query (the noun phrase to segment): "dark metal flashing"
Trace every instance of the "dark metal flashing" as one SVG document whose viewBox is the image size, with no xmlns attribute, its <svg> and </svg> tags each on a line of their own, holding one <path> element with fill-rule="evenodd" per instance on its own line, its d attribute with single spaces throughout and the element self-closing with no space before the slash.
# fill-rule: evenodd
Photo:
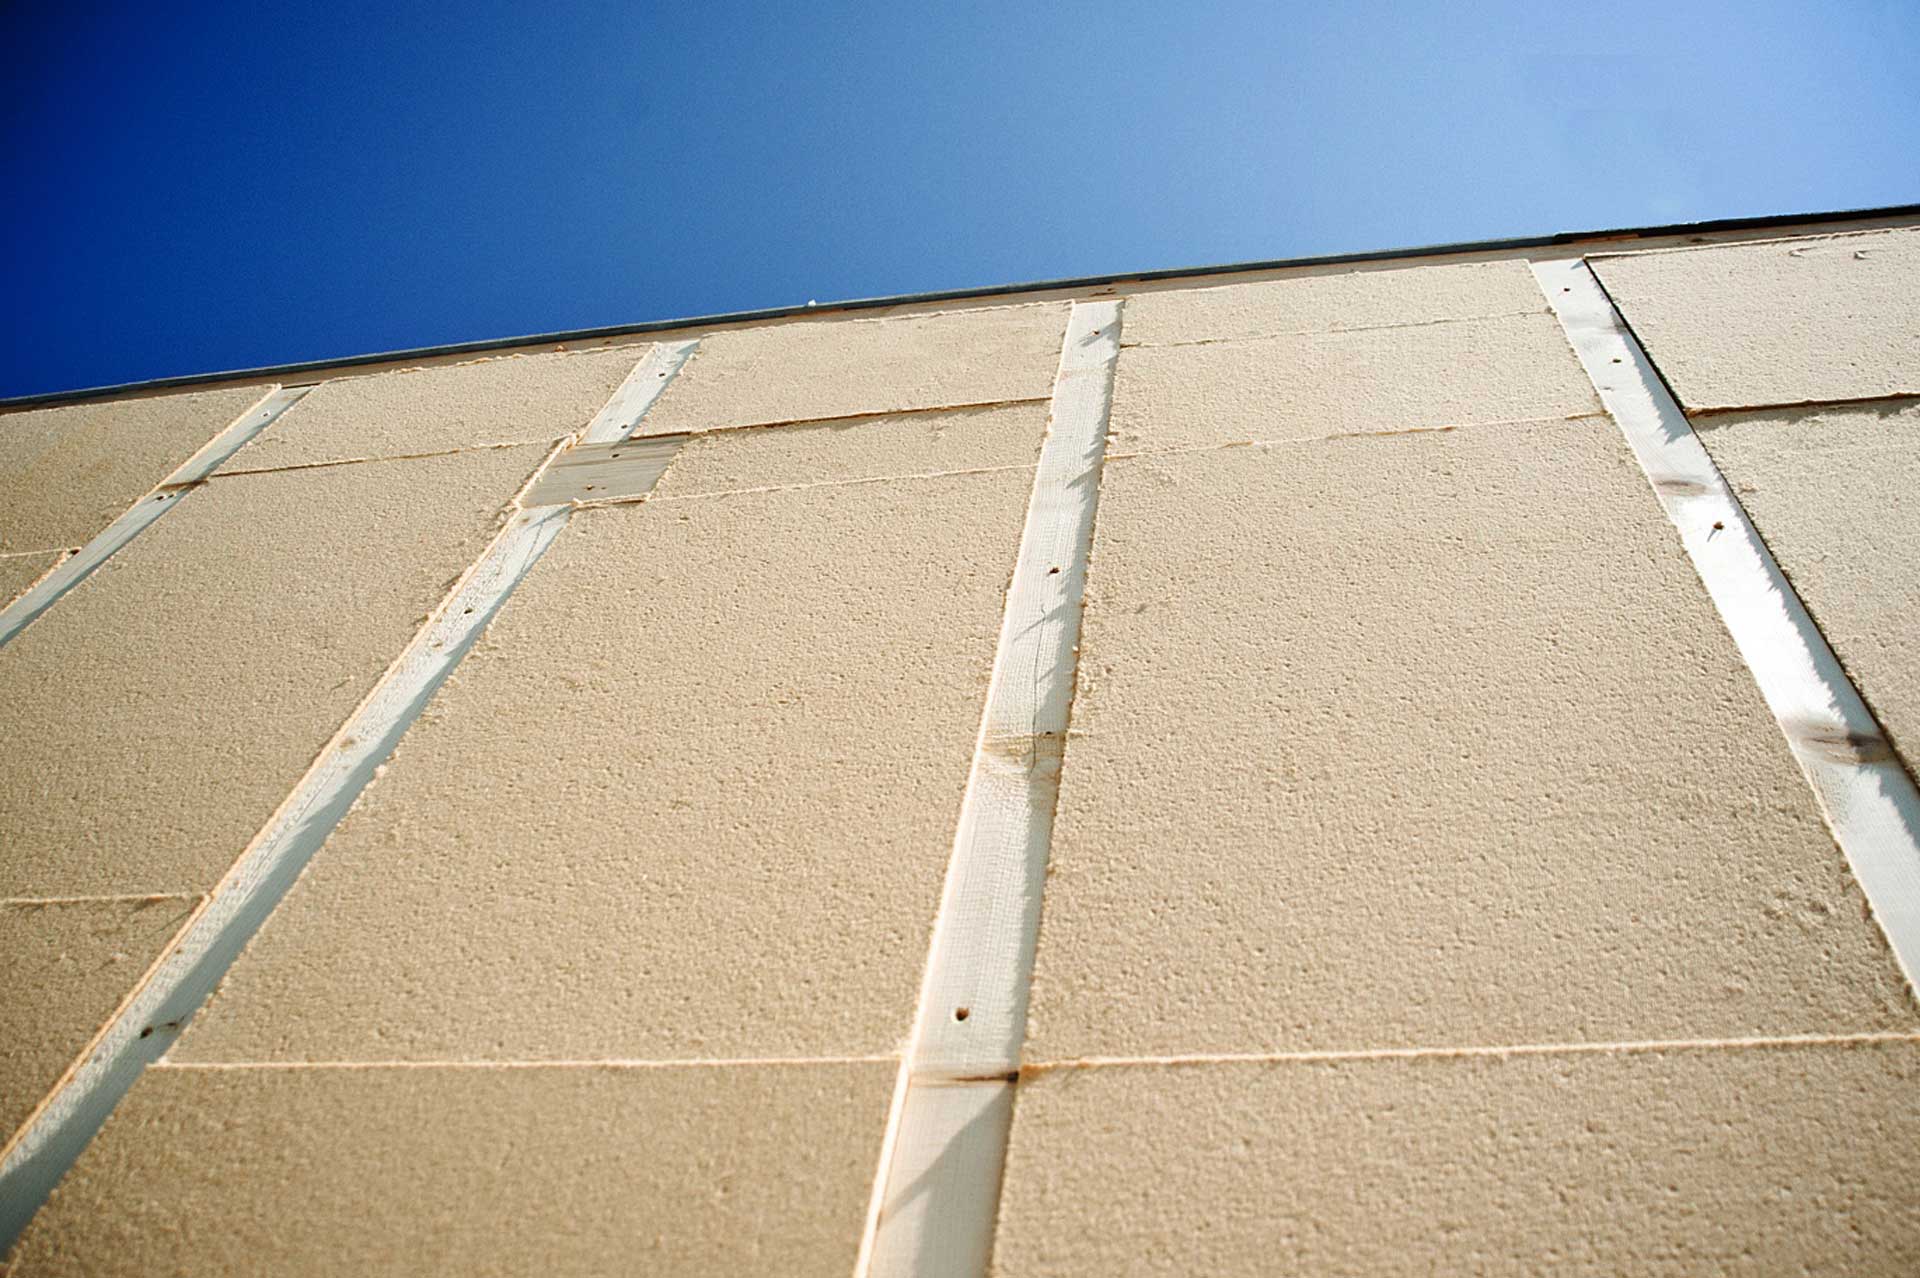
<svg viewBox="0 0 1920 1278">
<path fill-rule="evenodd" d="M 0 410 L 59 404 L 227 382 L 294 378 L 330 371 L 400 361 L 601 340 L 667 331 L 933 302 L 974 300 L 1056 290 L 1067 290 L 1302 267 L 1356 264 L 1447 255 L 1540 249 L 1588 242 L 1625 241 L 1791 227 L 1809 229 L 1830 223 L 1920 216 L 1920 203 L 1875 208 L 1723 219 L 1642 227 L 1567 232 L 1538 236 L 1461 242 L 1337 254 L 1151 270 L 846 300 L 816 305 L 794 305 L 539 334 L 497 338 L 217 372 L 182 375 L 114 385 L 0 398 Z"/>
</svg>

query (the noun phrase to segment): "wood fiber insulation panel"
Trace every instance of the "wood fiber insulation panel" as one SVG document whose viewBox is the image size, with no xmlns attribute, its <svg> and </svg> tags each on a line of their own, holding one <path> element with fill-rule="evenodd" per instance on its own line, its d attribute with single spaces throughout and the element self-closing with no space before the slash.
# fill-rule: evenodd
<svg viewBox="0 0 1920 1278">
<path fill-rule="evenodd" d="M 1790 1274 L 1898 1277 L 1920 1271 L 1920 1106 L 1920 1042 L 1611 1053 L 1283 1062 L 1057 1071 L 1020 1084 L 993 1271 L 999 1278 L 1302 1274 L 1362 1277 L 1443 1273 L 1617 1275 Z"/>
<path fill-rule="evenodd" d="M 1034 464 L 1047 425 L 1048 405 L 1037 403 L 856 419 L 844 422 L 764 428 L 696 435 L 684 447 L 656 490 L 662 496 L 684 496 L 796 484 L 880 479 L 901 474 L 903 467 L 919 467 L 914 473 L 941 473 Z"/>
<path fill-rule="evenodd" d="M 586 426 L 647 351 L 645 344 L 608 350 L 504 356 L 455 365 L 401 370 L 337 378 L 324 382 L 225 463 L 220 474 L 372 458 L 405 457 L 480 446 L 554 441 Z"/>
<path fill-rule="evenodd" d="M 90 540 L 262 398 L 261 387 L 242 387 L 43 409 L 0 415 L 0 554 L 79 547 Z"/>
<path fill-rule="evenodd" d="M 1510 261 L 1453 265 L 1358 269 L 1343 266 L 1312 275 L 1296 274 L 1279 280 L 1137 294 L 1126 301 L 1124 346 L 1160 346 L 1364 328 L 1390 328 L 1543 312 L 1545 308 L 1525 262 Z"/>
<path fill-rule="evenodd" d="M 180 1060 L 725 1059 L 894 1053 L 907 1033 L 969 765 L 1032 476 L 1024 469 L 923 480 L 802 487 L 581 510 L 413 729 L 175 1050 Z M 926 468 L 925 440 L 892 432 L 903 474 Z M 839 437 L 819 433 L 814 463 L 830 471 Z"/>
<path fill-rule="evenodd" d="M 1163 347 L 1130 347 L 1121 354 L 1116 374 L 1109 455 L 1241 443 L 1299 440 L 1361 432 L 1389 433 L 1520 420 L 1568 418 L 1602 411 L 1552 315 L 1541 313 L 1390 329 L 1371 329 Z"/>
<path fill-rule="evenodd" d="M 838 318 L 718 332 L 703 337 L 697 351 L 642 423 L 641 434 L 662 434 L 1045 398 L 1050 394 L 1069 308 L 1066 303 L 1039 303 L 886 318 Z"/>
<path fill-rule="evenodd" d="M 502 510 L 547 452 L 541 445 L 414 460 L 218 478 L 196 490 L 0 651 L 0 702 L 9 708 L 9 748 L 0 755 L 0 895 L 35 896 L 203 891 L 220 878 L 498 527 Z"/>
<path fill-rule="evenodd" d="M 1866 407 L 1716 415 L 1696 424 L 1699 437 L 1911 773 L 1920 775 L 1920 405 L 1910 401 Z"/>
<path fill-rule="evenodd" d="M 0 608 L 22 594 L 65 557 L 64 549 L 37 553 L 0 556 Z"/>
<path fill-rule="evenodd" d="M 1896 1030 L 1920 1025 L 1911 995 L 1758 690 L 1613 423 L 1598 419 L 1109 460 L 1094 547 L 1072 735 L 1067 749 L 1029 1022 L 1027 1059 L 1578 1042 Z"/>
<path fill-rule="evenodd" d="M 148 1070 L 31 1226 L 16 1251 L 12 1278 L 189 1273 L 221 1278 L 317 1275 L 695 1274 L 846 1275 L 853 1267 L 894 1072 L 890 1063 L 701 1068 L 203 1070 L 165 1067 Z"/>
<path fill-rule="evenodd" d="M 1920 230 L 1902 229 L 1593 258 L 1591 266 L 1685 410 L 1694 411 L 1920 394 Z"/>
<path fill-rule="evenodd" d="M 0 903 L 0 1034 L 0 1144 L 4 1144 L 92 1039 L 132 986 L 187 921 L 197 898 L 176 896 L 147 899 L 114 899 Z"/>
</svg>

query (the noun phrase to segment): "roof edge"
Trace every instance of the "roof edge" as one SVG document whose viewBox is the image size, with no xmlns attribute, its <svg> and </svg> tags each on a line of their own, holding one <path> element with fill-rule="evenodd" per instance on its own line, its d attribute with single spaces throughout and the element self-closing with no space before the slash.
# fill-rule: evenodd
<svg viewBox="0 0 1920 1278">
<path fill-rule="evenodd" d="M 801 304 L 479 340 L 231 370 L 178 375 L 133 382 L 0 398 L 0 410 L 81 402 L 118 396 L 238 381 L 258 381 L 401 361 L 507 350 L 529 346 L 589 341 L 707 326 L 856 311 L 931 302 L 972 300 L 1047 291 L 1223 275 L 1298 267 L 1352 264 L 1436 256 L 1545 248 L 1591 241 L 1639 239 L 1789 227 L 1812 227 L 1839 222 L 1920 215 L 1920 203 L 1809 213 L 1783 214 L 1446 243 L 1388 249 L 1049 279 L 1008 284 L 841 300 L 822 304 Z"/>
</svg>

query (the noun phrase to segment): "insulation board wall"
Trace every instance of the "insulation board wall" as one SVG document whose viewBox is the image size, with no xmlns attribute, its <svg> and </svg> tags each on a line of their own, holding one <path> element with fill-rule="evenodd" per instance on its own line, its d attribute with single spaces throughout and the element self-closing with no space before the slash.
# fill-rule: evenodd
<svg viewBox="0 0 1920 1278">
<path fill-rule="evenodd" d="M 1 1135 L 22 1223 L 10 1274 L 526 1272 L 1062 1274 L 1731 1271 L 1909 1273 L 1920 1260 L 1920 1004 L 1851 864 L 1845 824 L 1811 789 L 1741 647 L 1526 259 L 1384 263 L 1118 293 L 1118 355 L 1096 369 L 1075 358 L 1072 297 L 816 318 L 583 352 L 545 351 L 323 380 L 0 648 Z M 1920 763 L 1920 505 L 1918 231 L 1890 228 L 1588 258 L 1906 769 Z M 1014 1070 L 984 1081 L 915 1072 L 928 1015 L 965 1022 L 975 1009 L 921 1008 L 963 806 L 1010 741 L 982 730 L 1024 533 L 1070 498 L 1095 513 L 1088 558 L 1027 569 L 1086 576 L 1065 746 L 1008 755 L 1060 787 L 1037 876 L 1038 929 L 991 914 L 981 937 L 1031 954 L 1031 999 Z M 0 415 L 0 590 L 18 595 L 261 399 L 245 386 Z M 176 953 L 220 919 L 237 959 L 125 1074 L 98 1134 L 75 1127 L 71 1164 L 40 1156 L 76 1088 Z M 439 663 L 379 746 L 254 913 L 218 914 L 273 839 L 418 659 Z M 1065 403 L 1098 403 L 1095 463 L 1077 495 L 1049 491 L 1041 453 Z M 907 1084 L 1011 1088 L 971 1135 L 926 1131 Z M 886 1192 L 889 1170 L 927 1153 L 928 1223 Z M 954 1203 L 986 1221 L 977 1252 L 933 1254 Z M 476 605 L 479 637 L 428 653 Z"/>
</svg>

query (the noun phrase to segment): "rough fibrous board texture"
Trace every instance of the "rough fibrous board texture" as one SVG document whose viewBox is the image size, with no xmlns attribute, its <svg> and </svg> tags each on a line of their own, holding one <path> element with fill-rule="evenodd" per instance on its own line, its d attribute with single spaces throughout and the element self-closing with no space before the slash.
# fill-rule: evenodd
<svg viewBox="0 0 1920 1278">
<path fill-rule="evenodd" d="M 413 456 L 474 446 L 555 440 L 585 427 L 646 352 L 645 345 L 584 353 L 562 352 L 492 358 L 465 365 L 413 369 L 336 379 L 323 383 L 223 465 L 220 474 L 362 458 Z"/>
<path fill-rule="evenodd" d="M 38 553 L 0 556 L 0 608 L 25 592 L 50 569 L 60 562 L 66 552 L 62 550 L 54 550 Z"/>
<path fill-rule="evenodd" d="M 999 1273 L 1916 1271 L 1919 1045 L 1843 1037 L 1920 1032 L 1920 1016 L 1735 648 L 1522 262 L 1314 272 L 1130 298 L 1026 1055 L 1001 1208 Z M 649 436 L 691 432 L 646 503 L 577 511 L 163 1064 L 142 1078 L 31 1230 L 15 1273 L 851 1272 L 942 886 L 1070 307 L 1047 303 L 788 323 L 708 334 L 643 422 Z M 499 512 L 556 439 L 581 429 L 649 351 L 645 345 L 338 378 L 321 386 L 0 653 L 0 895 L 174 892 L 173 898 L 0 905 L 0 1125 L 14 1127 L 69 1064 L 499 526 Z M 1599 271 L 1693 408 L 1914 392 L 1919 233 L 1898 232 L 1604 260 Z M 1710 415 L 1702 435 L 1897 742 L 1916 713 L 1912 406 L 1875 413 Z M 256 388 L 0 417 L 0 557 L 0 587 L 91 536 L 260 398 Z M 1730 1045 L 1744 1036 L 1829 1035 L 1821 1045 Z"/>
<path fill-rule="evenodd" d="M 87 542 L 262 398 L 261 387 L 246 387 L 95 404 L 87 404 L 0 415 L 0 553 L 77 547 Z"/>
<path fill-rule="evenodd" d="M 706 433 L 692 437 L 654 491 L 660 496 L 679 496 L 798 484 L 874 479 L 900 474 L 903 466 L 915 468 L 918 474 L 1034 464 L 1047 423 L 1048 404 L 1039 403 L 860 419 L 854 421 Z"/>
<path fill-rule="evenodd" d="M 1046 303 L 876 319 L 837 319 L 722 332 L 702 337 L 699 348 L 642 422 L 640 434 L 657 434 L 1048 397 L 1069 309 L 1065 303 Z"/>
<path fill-rule="evenodd" d="M 0 1145 L 11 1136 L 184 923 L 194 907 L 195 898 L 165 897 L 148 900 L 127 900 L 0 903 L 0 1031 Z"/>
<path fill-rule="evenodd" d="M 1031 477 L 1022 470 L 894 484 L 858 484 L 582 511 L 426 712 L 176 1050 L 183 1060 L 713 1058 L 879 1054 L 894 1051 L 910 1029 L 919 977 L 968 768 Z M 900 435 L 902 467 L 912 466 L 915 436 Z"/>
<path fill-rule="evenodd" d="M 1110 454 L 1225 443 L 1306 439 L 1351 432 L 1387 432 L 1525 419 L 1559 418 L 1602 411 L 1596 393 L 1572 357 L 1557 321 L 1541 313 L 1404 328 L 1322 333 L 1184 346 L 1129 348 L 1118 362 L 1109 446 Z"/>
<path fill-rule="evenodd" d="M 1466 1059 L 1442 1058 L 1064 1071 L 1021 1084 L 993 1270 L 998 1276 L 1310 1275 L 1737 1274 L 1908 1275 L 1920 1271 L 1920 1107 L 1920 1043 Z"/>
<path fill-rule="evenodd" d="M 890 1064 L 666 1069 L 148 1071 L 33 1224 L 19 1250 L 12 1277 L 192 1274 L 218 1278 L 317 1275 L 697 1274 L 844 1275 L 852 1270 L 893 1075 Z"/>
<path fill-rule="evenodd" d="M 1920 775 L 1920 405 L 1912 401 L 1865 408 L 1713 416 L 1698 425 L 1698 435 L 1910 771 Z"/>
<path fill-rule="evenodd" d="M 1765 706 L 1612 422 L 1602 419 L 1109 461 L 1094 546 L 1072 738 L 1068 745 L 1030 1016 L 1027 1059 L 1874 1031 L 1916 1025 L 1915 1007 Z"/>
<path fill-rule="evenodd" d="M 1594 270 L 1685 409 L 1743 408 L 1920 393 L 1920 230 L 1909 229 L 1592 259 Z"/>
<path fill-rule="evenodd" d="M 1545 311 L 1541 296 L 1524 261 L 1352 270 L 1253 283 L 1139 294 L 1126 300 L 1124 346 L 1151 346 L 1359 328 L 1394 327 Z"/>
<path fill-rule="evenodd" d="M 215 479 L 193 493 L 0 651 L 0 701 L 8 711 L 8 744 L 0 756 L 0 894 L 36 896 L 204 890 L 221 876 L 496 529 L 500 512 L 546 452 L 535 445 L 423 459 Z"/>
</svg>

